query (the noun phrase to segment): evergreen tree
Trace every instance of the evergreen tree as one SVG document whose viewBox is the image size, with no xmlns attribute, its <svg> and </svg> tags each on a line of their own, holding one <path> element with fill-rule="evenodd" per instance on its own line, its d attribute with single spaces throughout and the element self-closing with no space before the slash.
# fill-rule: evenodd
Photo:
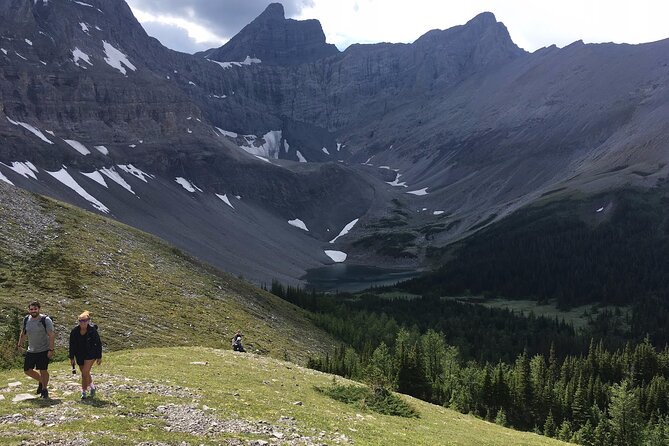
<svg viewBox="0 0 669 446">
<path fill-rule="evenodd" d="M 564 420 L 560 426 L 556 435 L 557 438 L 563 441 L 568 442 L 570 441 L 573 435 L 571 424 L 568 420 Z"/>
<path fill-rule="evenodd" d="M 495 423 L 496 424 L 501 426 L 508 427 L 508 423 L 507 419 L 506 414 L 503 408 L 500 408 L 498 411 L 494 421 Z"/>
<path fill-rule="evenodd" d="M 642 416 L 638 407 L 638 400 L 630 384 L 626 379 L 622 384 L 615 384 L 611 390 L 611 401 L 609 407 L 610 421 L 611 443 L 614 446 L 641 446 L 641 434 L 643 429 Z"/>
<path fill-rule="evenodd" d="M 543 434 L 548 437 L 554 437 L 556 433 L 556 424 L 551 410 L 548 415 L 545 421 L 543 428 Z"/>
<path fill-rule="evenodd" d="M 394 391 L 397 386 L 397 368 L 394 360 L 386 344 L 382 342 L 374 351 L 368 364 L 365 371 L 366 379 L 371 385 L 384 387 Z"/>
<path fill-rule="evenodd" d="M 570 440 L 571 443 L 573 443 L 584 446 L 595 446 L 595 434 L 594 429 L 589 419 L 578 431 L 576 431 Z"/>
</svg>

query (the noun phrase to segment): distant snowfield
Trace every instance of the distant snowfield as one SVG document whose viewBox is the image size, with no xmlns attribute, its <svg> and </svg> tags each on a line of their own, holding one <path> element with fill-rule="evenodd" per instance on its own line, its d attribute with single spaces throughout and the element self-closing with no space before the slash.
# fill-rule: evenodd
<svg viewBox="0 0 669 446">
<path fill-rule="evenodd" d="M 222 195 L 218 194 L 216 194 L 216 196 L 233 209 L 235 209 L 233 205 L 231 203 L 227 196 L 227 194 Z"/>
<path fill-rule="evenodd" d="M 98 170 L 103 174 L 116 183 L 131 193 L 136 195 L 129 184 L 127 183 L 113 167 L 109 168 L 105 168 Z"/>
<path fill-rule="evenodd" d="M 289 220 L 288 222 L 290 225 L 296 227 L 305 231 L 309 232 L 309 230 L 306 225 L 302 220 L 299 219 Z"/>
<path fill-rule="evenodd" d="M 325 254 L 329 257 L 335 262 L 337 263 L 341 263 L 345 261 L 347 257 L 347 254 L 343 252 L 339 251 L 329 250 L 324 250 Z"/>
<path fill-rule="evenodd" d="M 235 139 L 239 136 L 238 135 L 237 133 L 224 130 L 218 127 L 214 127 L 224 136 L 226 136 Z"/>
<path fill-rule="evenodd" d="M 108 187 L 101 173 L 97 171 L 94 171 L 89 173 L 81 172 L 81 174 L 87 177 L 106 188 L 108 188 Z"/>
<path fill-rule="evenodd" d="M 338 236 L 333 239 L 328 243 L 332 244 L 335 243 L 337 239 L 344 236 L 349 233 L 352 228 L 356 225 L 359 220 L 360 219 L 355 219 L 346 225 L 339 234 Z"/>
<path fill-rule="evenodd" d="M 327 154 L 325 155 L 330 155 L 330 153 L 326 147 L 323 147 L 322 149 L 323 153 Z"/>
<path fill-rule="evenodd" d="M 16 173 L 28 179 L 38 180 L 35 174 L 39 172 L 36 167 L 30 162 L 26 161 L 27 162 L 12 162 L 11 166 L 1 163 L 4 166 L 12 170 Z"/>
<path fill-rule="evenodd" d="M 86 68 L 79 64 L 79 61 L 82 60 L 88 64 L 88 65 L 93 66 L 92 61 L 91 63 L 89 55 L 80 50 L 77 46 L 76 46 L 74 50 L 72 50 L 72 54 L 75 65 L 76 65 L 83 68 Z"/>
<path fill-rule="evenodd" d="M 433 215 L 441 215 L 445 213 L 446 212 L 442 210 L 438 210 L 433 212 Z"/>
<path fill-rule="evenodd" d="M 119 50 L 112 45 L 105 41 L 102 41 L 104 49 L 106 55 L 105 62 L 122 73 L 123 75 L 127 74 L 126 70 L 124 66 L 133 71 L 136 71 L 136 67 L 129 61 L 127 56 Z"/>
<path fill-rule="evenodd" d="M 186 179 L 182 177 L 177 177 L 174 180 L 190 193 L 194 193 L 197 191 L 202 192 L 202 190 L 193 184 L 193 183 Z"/>
<path fill-rule="evenodd" d="M 252 58 L 248 55 L 245 60 L 241 62 L 221 62 L 210 59 L 206 59 L 220 66 L 225 69 L 229 69 L 233 66 L 240 67 L 245 66 L 249 66 L 253 64 L 259 64 L 263 61 L 257 58 Z"/>
<path fill-rule="evenodd" d="M 64 141 L 78 152 L 83 155 L 87 155 L 91 153 L 83 144 L 75 140 L 73 140 L 65 139 Z"/>
<path fill-rule="evenodd" d="M 61 170 L 54 172 L 47 171 L 47 173 L 65 185 L 73 190 L 82 197 L 89 202 L 92 206 L 100 211 L 105 213 L 109 213 L 109 209 L 94 197 L 87 192 L 72 178 L 65 168 L 62 168 Z"/>
<path fill-rule="evenodd" d="M 406 192 L 408 194 L 410 194 L 418 196 L 423 196 L 428 195 L 427 189 L 429 188 L 428 187 L 418 190 Z"/>
<path fill-rule="evenodd" d="M 147 183 L 148 183 L 148 179 L 153 179 L 154 176 L 146 173 L 137 168 L 131 164 L 126 165 L 118 165 L 119 168 L 124 171 Z"/>
<path fill-rule="evenodd" d="M 385 182 L 388 184 L 395 187 L 408 187 L 406 183 L 407 182 L 399 182 L 399 180 L 402 175 L 403 174 L 397 173 L 396 172 L 396 177 L 394 181 L 392 182 Z"/>
<path fill-rule="evenodd" d="M 296 154 L 300 163 L 307 163 L 307 162 L 306 158 L 302 155 L 300 151 L 296 151 Z"/>
<path fill-rule="evenodd" d="M 0 181 L 2 181 L 10 185 L 14 186 L 14 184 L 6 177 L 0 172 Z"/>
<path fill-rule="evenodd" d="M 14 121 L 7 116 L 7 120 L 12 124 L 17 126 L 21 126 L 35 135 L 45 142 L 49 144 L 55 144 L 51 141 L 38 129 L 29 124 L 23 122 L 15 121 Z"/>
<path fill-rule="evenodd" d="M 94 146 L 94 148 L 104 155 L 108 155 L 109 154 L 109 150 L 104 146 L 100 145 L 101 146 Z"/>
<path fill-rule="evenodd" d="M 265 134 L 262 138 L 265 142 L 261 146 L 256 146 L 256 140 L 259 138 L 255 135 L 244 135 L 247 144 L 240 146 L 241 149 L 253 155 L 269 159 L 278 159 L 281 148 L 280 144 L 282 137 L 282 130 L 272 130 Z"/>
</svg>

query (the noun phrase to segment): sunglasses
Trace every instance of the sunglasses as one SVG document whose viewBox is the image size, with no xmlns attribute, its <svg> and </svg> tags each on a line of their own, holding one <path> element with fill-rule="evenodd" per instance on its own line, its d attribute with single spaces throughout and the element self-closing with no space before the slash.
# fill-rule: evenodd
<svg viewBox="0 0 669 446">
<path fill-rule="evenodd" d="M 91 319 L 79 319 L 78 322 L 81 323 L 87 322 Z"/>
</svg>

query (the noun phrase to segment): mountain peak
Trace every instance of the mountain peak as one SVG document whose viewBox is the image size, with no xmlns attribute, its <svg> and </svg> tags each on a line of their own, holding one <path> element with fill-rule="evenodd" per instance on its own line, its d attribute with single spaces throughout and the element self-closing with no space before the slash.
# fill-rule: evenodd
<svg viewBox="0 0 669 446">
<path fill-rule="evenodd" d="M 270 3 L 267 7 L 255 20 L 285 20 L 285 13 L 283 5 L 280 3 Z"/>
<path fill-rule="evenodd" d="M 482 12 L 467 22 L 467 26 L 476 25 L 485 27 L 493 25 L 497 23 L 497 20 L 495 16 L 492 12 Z"/>
<path fill-rule="evenodd" d="M 263 64 L 282 65 L 297 65 L 310 62 L 338 54 L 337 48 L 333 45 L 327 44 L 323 30 L 318 20 L 307 20 L 301 21 L 285 18 L 285 13 L 283 5 L 279 3 L 272 3 L 254 20 L 222 47 L 202 53 L 209 59 L 222 62 L 243 61 L 248 56 L 260 59 Z"/>
</svg>

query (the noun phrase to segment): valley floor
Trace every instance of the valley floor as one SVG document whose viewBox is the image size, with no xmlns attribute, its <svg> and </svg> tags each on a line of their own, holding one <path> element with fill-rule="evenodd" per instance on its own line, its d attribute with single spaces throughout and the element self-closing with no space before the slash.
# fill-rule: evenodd
<svg viewBox="0 0 669 446">
<path fill-rule="evenodd" d="M 332 376 L 266 357 L 205 348 L 166 348 L 116 352 L 105 356 L 103 365 L 94 367 L 93 374 L 98 390 L 97 398 L 80 401 L 78 391 L 79 377 L 71 374 L 68 363 L 52 364 L 51 400 L 29 399 L 21 402 L 13 400 L 34 395 L 34 383 L 19 370 L 0 372 L 0 444 L 83 445 L 210 445 L 219 444 L 242 445 L 478 445 L 558 445 L 563 443 L 533 434 L 514 431 L 408 397 L 403 397 L 421 414 L 418 420 L 383 415 L 335 401 L 315 390 L 315 386 L 327 386 L 333 382 Z"/>
</svg>

